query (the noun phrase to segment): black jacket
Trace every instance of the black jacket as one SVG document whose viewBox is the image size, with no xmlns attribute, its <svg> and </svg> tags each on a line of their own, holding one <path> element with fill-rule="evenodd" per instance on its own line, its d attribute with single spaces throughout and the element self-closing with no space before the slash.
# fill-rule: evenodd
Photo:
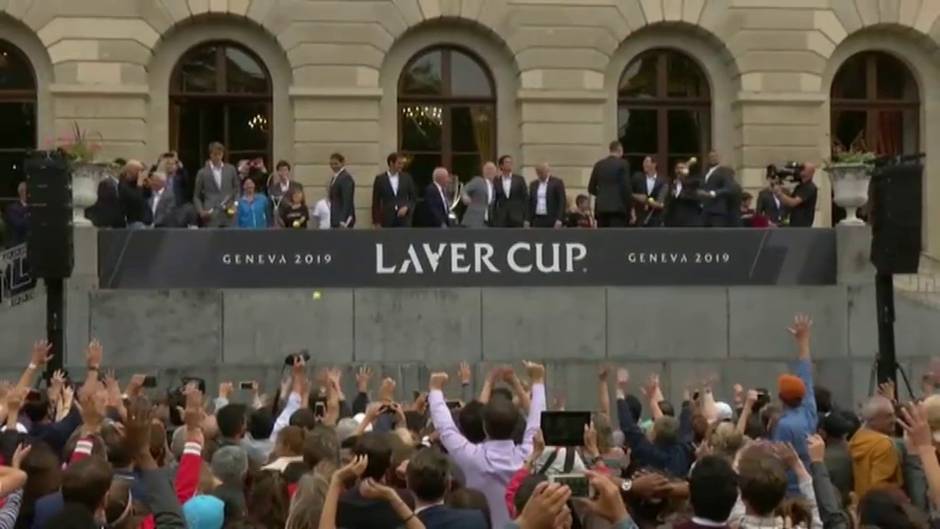
<svg viewBox="0 0 940 529">
<path fill-rule="evenodd" d="M 701 189 L 707 192 L 715 191 L 716 197 L 703 200 L 703 214 L 710 215 L 728 216 L 730 205 L 729 195 L 733 193 L 733 187 L 734 173 L 732 169 L 724 166 L 718 166 L 708 177 L 709 169 L 705 169 L 699 180 Z"/>
<path fill-rule="evenodd" d="M 341 495 L 337 507 L 336 527 L 346 529 L 387 529 L 402 526 L 401 520 L 392 508 L 389 503 L 382 500 L 373 500 L 363 497 L 359 491 L 359 487 L 355 486 Z M 410 508 L 414 509 L 414 499 L 411 493 L 405 490 L 397 490 L 400 497 Z"/>
<path fill-rule="evenodd" d="M 702 206 L 697 195 L 697 182 L 693 180 L 683 184 L 681 191 L 676 194 L 677 183 L 673 182 L 670 186 L 665 202 L 664 225 L 670 227 L 697 227 L 703 225 L 702 212 Z"/>
<path fill-rule="evenodd" d="M 129 182 L 122 179 L 119 189 L 119 196 L 123 214 L 128 224 L 135 222 L 141 222 L 148 224 L 152 223 L 152 212 L 146 206 L 145 190 L 138 186 L 136 182 Z"/>
<path fill-rule="evenodd" d="M 634 175 L 632 181 L 632 193 L 645 195 L 652 198 L 658 202 L 663 203 L 668 192 L 669 184 L 667 180 L 657 175 L 651 194 L 647 189 L 645 173 L 639 172 Z M 647 204 L 634 201 L 634 207 L 636 218 L 636 222 L 638 226 L 658 226 L 662 224 L 663 210 L 650 208 Z"/>
<path fill-rule="evenodd" d="M 626 214 L 632 203 L 629 163 L 625 160 L 614 156 L 609 156 L 595 163 L 588 185 L 588 192 L 596 197 L 595 208 L 595 213 L 621 213 Z"/>
<path fill-rule="evenodd" d="M 417 196 L 417 192 L 412 177 L 408 174 L 403 172 L 399 174 L 399 182 L 398 193 L 394 193 L 387 171 L 375 176 L 372 198 L 372 207 L 373 223 L 385 227 L 411 227 Z M 397 211 L 403 207 L 409 208 L 405 217 L 398 217 Z"/>
<path fill-rule="evenodd" d="M 351 219 L 346 226 L 350 228 L 354 227 L 356 218 L 354 201 L 355 183 L 353 178 L 344 168 L 336 177 L 333 181 L 329 189 L 330 213 L 330 223 L 333 228 L 339 227 L 340 223 Z"/>
<path fill-rule="evenodd" d="M 755 213 L 764 216 L 771 222 L 779 226 L 785 218 L 787 211 L 786 207 L 781 201 L 779 207 L 778 206 L 772 191 L 769 189 L 764 189 L 759 192 L 756 203 Z"/>
<path fill-rule="evenodd" d="M 120 183 L 111 178 L 105 178 L 99 182 L 96 202 L 86 213 L 86 215 L 96 227 L 119 228 L 125 227 L 126 223 L 122 206 L 119 194 Z"/>
<path fill-rule="evenodd" d="M 488 522 L 481 511 L 472 509 L 455 509 L 443 505 L 439 505 L 422 510 L 417 516 L 424 525 L 426 529 L 488 529 Z"/>
<path fill-rule="evenodd" d="M 506 197 L 503 187 L 503 177 L 499 176 L 493 181 L 494 193 L 493 227 L 522 227 L 527 217 L 528 203 L 528 189 L 522 176 L 514 174 L 511 177 L 510 196 Z"/>
<path fill-rule="evenodd" d="M 428 217 L 431 223 L 431 227 L 447 227 L 449 224 L 449 206 L 433 182 L 425 188 L 424 195 L 424 204 L 427 209 Z"/>
<path fill-rule="evenodd" d="M 546 203 L 547 217 L 553 220 L 557 220 L 564 223 L 566 213 L 567 202 L 565 188 L 563 181 L 553 176 L 549 176 L 547 181 L 548 187 L 546 191 Z M 539 180 L 535 179 L 530 183 L 528 220 L 531 222 L 536 216 L 538 200 L 538 192 Z"/>
</svg>

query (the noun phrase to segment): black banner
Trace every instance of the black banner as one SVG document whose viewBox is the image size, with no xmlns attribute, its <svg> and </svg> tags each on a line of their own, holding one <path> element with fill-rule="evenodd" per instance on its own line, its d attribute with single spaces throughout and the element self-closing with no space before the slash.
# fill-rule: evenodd
<svg viewBox="0 0 940 529">
<path fill-rule="evenodd" d="M 99 287 L 111 289 L 218 288 L 441 287 L 538 286 L 771 285 L 834 285 L 836 273 L 835 233 L 828 229 L 702 229 L 502 230 L 434 229 L 329 231 L 205 229 L 201 230 L 103 230 L 99 232 Z"/>
</svg>

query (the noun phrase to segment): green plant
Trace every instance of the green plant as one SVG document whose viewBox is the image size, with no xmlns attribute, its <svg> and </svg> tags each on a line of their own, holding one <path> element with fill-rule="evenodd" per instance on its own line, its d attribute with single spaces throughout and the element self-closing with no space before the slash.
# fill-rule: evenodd
<svg viewBox="0 0 940 529">
<path fill-rule="evenodd" d="M 97 135 L 98 139 L 102 139 L 100 133 L 90 133 L 81 129 L 76 121 L 72 128 L 71 136 L 57 139 L 57 147 L 72 161 L 89 163 L 94 162 L 97 154 L 101 149 L 101 141 L 93 141 L 90 136 Z"/>
<path fill-rule="evenodd" d="M 860 164 L 869 165 L 873 165 L 877 157 L 876 153 L 864 151 L 845 151 L 847 152 L 834 153 L 831 159 L 825 162 L 825 169 L 828 169 L 833 166 L 844 165 L 856 165 Z"/>
</svg>

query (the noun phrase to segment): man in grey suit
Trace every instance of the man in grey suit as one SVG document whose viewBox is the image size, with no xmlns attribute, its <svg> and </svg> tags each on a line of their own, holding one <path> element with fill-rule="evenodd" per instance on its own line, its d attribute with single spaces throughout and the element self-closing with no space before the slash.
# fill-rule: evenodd
<svg viewBox="0 0 940 529">
<path fill-rule="evenodd" d="M 494 188 L 494 180 L 498 172 L 496 165 L 492 162 L 486 162 L 482 168 L 482 176 L 474 177 L 463 189 L 461 199 L 466 207 L 461 224 L 465 227 L 476 228 L 482 228 L 490 225 L 492 221 L 495 195 Z"/>
<path fill-rule="evenodd" d="M 199 171 L 196 177 L 194 195 L 194 204 L 203 225 L 209 227 L 225 227 L 234 223 L 234 216 L 228 214 L 229 207 L 233 208 L 240 189 L 238 174 L 234 166 L 223 161 L 225 146 L 218 142 L 214 142 L 209 145 L 209 163 Z"/>
</svg>

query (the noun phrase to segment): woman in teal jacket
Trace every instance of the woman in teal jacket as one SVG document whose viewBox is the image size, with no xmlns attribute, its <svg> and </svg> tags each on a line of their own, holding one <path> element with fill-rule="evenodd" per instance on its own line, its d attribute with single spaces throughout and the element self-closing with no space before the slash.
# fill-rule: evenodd
<svg viewBox="0 0 940 529">
<path fill-rule="evenodd" d="M 268 199 L 264 194 L 255 194 L 255 183 L 247 177 L 242 183 L 243 194 L 239 200 L 237 208 L 237 225 L 239 228 L 258 229 L 264 229 L 269 226 L 268 209 Z"/>
</svg>

